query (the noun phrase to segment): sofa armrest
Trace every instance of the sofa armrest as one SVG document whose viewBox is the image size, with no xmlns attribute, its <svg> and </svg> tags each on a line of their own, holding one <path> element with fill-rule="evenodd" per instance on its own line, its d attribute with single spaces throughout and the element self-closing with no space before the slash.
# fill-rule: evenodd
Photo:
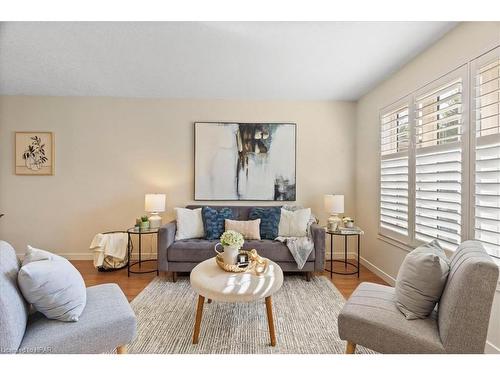
<svg viewBox="0 0 500 375">
<path fill-rule="evenodd" d="M 318 224 L 311 224 L 311 233 L 314 244 L 315 258 L 315 264 L 314 269 L 316 272 L 320 272 L 324 270 L 325 254 L 325 238 L 326 236 L 324 228 Z"/>
<path fill-rule="evenodd" d="M 160 227 L 158 232 L 157 243 L 157 247 L 158 267 L 160 271 L 168 271 L 167 249 L 171 246 L 175 239 L 176 227 L 176 221 L 174 220 Z"/>
</svg>

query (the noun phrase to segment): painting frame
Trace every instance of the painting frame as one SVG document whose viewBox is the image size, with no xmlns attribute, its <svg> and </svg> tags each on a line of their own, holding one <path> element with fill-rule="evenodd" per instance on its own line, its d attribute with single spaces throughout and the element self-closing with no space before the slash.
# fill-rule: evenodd
<svg viewBox="0 0 500 375">
<path fill-rule="evenodd" d="M 194 156 L 193 181 L 194 179 L 193 196 L 194 201 L 201 202 L 205 201 L 206 202 L 212 201 L 221 202 L 225 201 L 258 202 L 297 202 L 297 143 L 297 123 L 292 121 L 277 121 L 255 122 L 227 121 L 195 121 L 193 125 L 194 151 L 193 149 Z M 199 125 L 210 125 L 208 124 L 214 125 L 218 124 L 219 125 L 289 125 L 293 127 L 293 164 L 294 188 L 293 199 L 286 199 L 282 200 L 272 199 L 238 198 L 210 198 L 200 197 L 197 193 L 197 178 L 198 174 L 197 167 L 198 150 L 197 137 L 197 130 Z"/>
<path fill-rule="evenodd" d="M 48 131 L 14 131 L 14 171 L 15 175 L 32 176 L 53 176 L 55 172 L 55 137 L 54 132 Z M 41 162 L 42 166 L 37 169 L 31 169 L 27 167 L 27 162 L 23 166 L 21 160 L 23 159 L 23 155 L 26 151 L 25 146 L 21 148 L 21 144 L 27 144 L 22 142 L 22 138 L 27 139 L 25 138 L 35 139 L 32 137 L 37 137 L 41 140 L 45 139 L 45 143 L 41 144 L 41 148 L 45 148 L 42 146 L 47 146 L 47 149 L 44 149 L 44 154 L 49 165 L 45 166 Z M 50 142 L 47 144 L 47 140 Z"/>
</svg>

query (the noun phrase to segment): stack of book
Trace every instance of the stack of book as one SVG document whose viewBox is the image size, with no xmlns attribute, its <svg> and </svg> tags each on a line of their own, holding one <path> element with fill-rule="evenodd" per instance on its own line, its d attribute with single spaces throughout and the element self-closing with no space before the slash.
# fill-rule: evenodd
<svg viewBox="0 0 500 375">
<path fill-rule="evenodd" d="M 338 228 L 338 232 L 342 234 L 364 234 L 363 229 L 362 231 L 360 227 L 354 226 L 352 227 L 340 227 Z"/>
</svg>

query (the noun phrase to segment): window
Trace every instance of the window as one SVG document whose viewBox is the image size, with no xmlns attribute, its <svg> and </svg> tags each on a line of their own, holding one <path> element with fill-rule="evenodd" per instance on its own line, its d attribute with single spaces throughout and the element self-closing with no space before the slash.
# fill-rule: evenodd
<svg viewBox="0 0 500 375">
<path fill-rule="evenodd" d="M 415 97 L 415 135 L 416 139 L 415 164 L 415 239 L 426 242 L 437 238 L 443 247 L 453 249 L 461 243 L 462 203 L 462 168 L 463 92 L 462 77 L 450 80 L 447 76 L 444 84 L 436 85 L 420 90 L 421 94 Z"/>
<path fill-rule="evenodd" d="M 444 248 L 453 250 L 464 240 L 469 238 L 469 159 L 469 70 L 467 64 L 421 88 L 394 105 L 382 111 L 381 119 L 380 210 L 380 233 L 413 247 L 436 238 Z"/>
<path fill-rule="evenodd" d="M 380 183 L 380 224 L 382 232 L 386 230 L 396 235 L 404 237 L 408 236 L 408 153 L 410 136 L 409 133 L 409 109 L 406 105 L 386 112 L 381 114 L 381 160 Z"/>
<path fill-rule="evenodd" d="M 491 255 L 500 258 L 500 47 L 498 47 L 413 93 L 393 106 L 393 110 L 382 110 L 381 122 L 380 233 L 401 241 L 411 246 L 437 238 L 443 247 L 453 250 L 465 239 L 478 239 Z"/>
<path fill-rule="evenodd" d="M 500 47 L 482 56 L 473 62 L 471 71 L 472 81 L 472 138 L 473 156 L 471 165 L 473 169 L 473 197 L 471 201 L 474 225 L 471 237 L 481 241 L 491 255 L 500 257 L 500 123 L 499 119 L 500 107 Z"/>
</svg>

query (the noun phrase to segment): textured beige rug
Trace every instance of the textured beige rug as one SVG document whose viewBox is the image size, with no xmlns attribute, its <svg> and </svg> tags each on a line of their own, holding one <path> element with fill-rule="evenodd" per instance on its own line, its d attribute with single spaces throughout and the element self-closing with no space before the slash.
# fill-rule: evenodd
<svg viewBox="0 0 500 375">
<path fill-rule="evenodd" d="M 277 343 L 275 347 L 270 346 L 265 307 L 264 301 L 249 303 L 233 304 L 214 302 L 210 304 L 205 303 L 199 342 L 196 346 L 191 344 L 197 296 L 190 286 L 188 277 L 182 277 L 175 283 L 160 277 L 155 278 L 131 303 L 138 319 L 138 333 L 136 338 L 129 346 L 129 353 L 202 354 L 249 354 L 253 353 L 266 354 L 339 354 L 345 351 L 345 342 L 339 339 L 337 329 L 337 316 L 344 303 L 344 298 L 331 282 L 324 277 L 315 277 L 307 283 L 302 276 L 287 276 L 281 290 L 273 296 L 273 304 Z M 357 353 L 371 353 L 366 349 L 358 346 Z"/>
</svg>

